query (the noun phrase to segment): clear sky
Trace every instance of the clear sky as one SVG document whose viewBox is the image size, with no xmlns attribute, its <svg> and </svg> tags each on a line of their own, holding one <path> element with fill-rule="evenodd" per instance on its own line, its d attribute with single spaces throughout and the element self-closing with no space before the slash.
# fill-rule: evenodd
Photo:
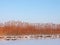
<svg viewBox="0 0 60 45">
<path fill-rule="evenodd" d="M 0 21 L 14 20 L 18 20 L 28 22 L 38 22 L 43 23 L 41 22 L 45 23 L 43 22 L 48 22 L 52 23 L 50 22 L 55 23 L 60 23 L 60 0 L 0 0 Z"/>
</svg>

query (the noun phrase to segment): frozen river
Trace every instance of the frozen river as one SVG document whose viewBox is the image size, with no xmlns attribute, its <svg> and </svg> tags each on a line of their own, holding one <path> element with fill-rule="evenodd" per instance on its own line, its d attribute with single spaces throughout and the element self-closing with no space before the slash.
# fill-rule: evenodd
<svg viewBox="0 0 60 45">
<path fill-rule="evenodd" d="M 11 41 L 13 40 L 7 41 L 6 40 L 4 41 L 5 40 L 0 41 L 0 45 L 60 45 L 60 39 L 40 39 L 38 40 L 35 39 L 31 40 L 19 40 Z"/>
</svg>

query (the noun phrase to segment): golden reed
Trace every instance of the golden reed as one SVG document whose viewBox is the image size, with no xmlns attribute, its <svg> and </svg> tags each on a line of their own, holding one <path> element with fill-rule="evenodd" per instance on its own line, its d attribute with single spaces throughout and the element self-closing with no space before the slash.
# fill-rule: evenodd
<svg viewBox="0 0 60 45">
<path fill-rule="evenodd" d="M 18 21 L 7 21 L 9 22 L 0 23 L 0 40 L 4 39 L 2 40 L 6 39 L 7 40 L 13 39 L 11 40 L 21 39 L 25 39 L 23 38 L 28 39 L 33 39 L 33 38 L 37 39 L 41 38 L 39 39 L 46 38 L 53 38 L 51 37 L 56 38 L 60 38 L 60 24 L 46 23 L 41 23 L 43 24 L 37 23 L 29 23 Z"/>
</svg>

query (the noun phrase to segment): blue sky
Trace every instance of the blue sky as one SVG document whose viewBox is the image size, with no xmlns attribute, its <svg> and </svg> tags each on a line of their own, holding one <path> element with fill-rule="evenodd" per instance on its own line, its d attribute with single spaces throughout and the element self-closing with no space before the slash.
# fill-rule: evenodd
<svg viewBox="0 0 60 45">
<path fill-rule="evenodd" d="M 28 22 L 33 22 L 46 23 L 44 22 L 49 23 L 49 22 L 52 23 L 50 22 L 55 23 L 60 23 L 59 19 L 60 21 L 60 0 L 0 0 L 0 21 L 14 20 L 18 20 Z"/>
</svg>

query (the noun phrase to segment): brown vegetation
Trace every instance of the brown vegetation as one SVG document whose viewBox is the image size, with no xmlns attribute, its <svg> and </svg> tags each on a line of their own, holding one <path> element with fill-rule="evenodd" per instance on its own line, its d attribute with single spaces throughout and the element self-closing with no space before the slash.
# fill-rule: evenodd
<svg viewBox="0 0 60 45">
<path fill-rule="evenodd" d="M 0 25 L 0 35 L 31 35 L 35 34 L 33 35 L 38 34 L 60 34 L 60 24 L 51 24 L 45 23 L 47 24 L 42 24 L 38 23 L 33 25 L 33 24 L 26 23 L 24 22 L 25 23 L 17 21 L 13 21 L 11 22 L 5 22 L 4 24 Z M 2 25 L 3 25 L 3 26 L 2 27 Z"/>
</svg>

